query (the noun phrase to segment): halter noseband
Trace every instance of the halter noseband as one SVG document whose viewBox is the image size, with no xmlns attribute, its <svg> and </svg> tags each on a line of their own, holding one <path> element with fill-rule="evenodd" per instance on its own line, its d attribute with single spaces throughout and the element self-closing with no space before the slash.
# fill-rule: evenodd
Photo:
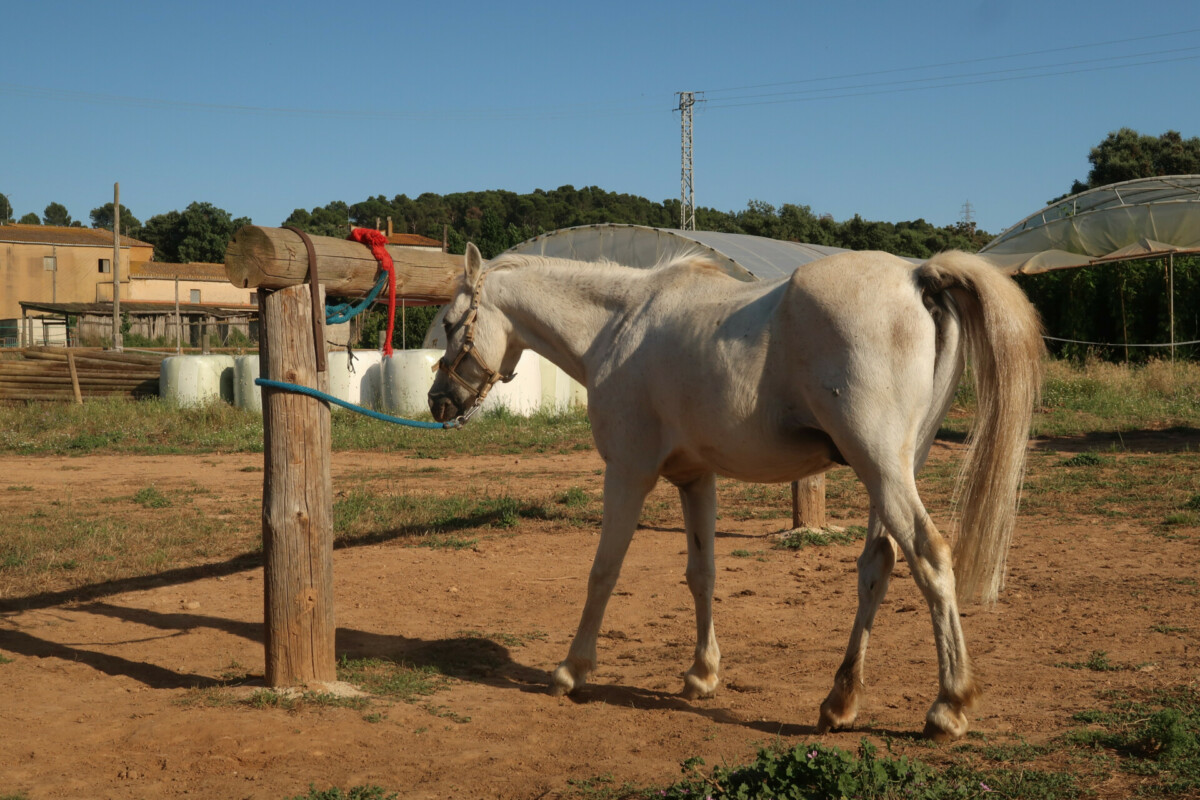
<svg viewBox="0 0 1200 800">
<path fill-rule="evenodd" d="M 432 368 L 436 371 L 445 372 L 448 378 L 461 386 L 474 395 L 475 399 L 469 409 L 457 419 L 460 424 L 465 423 L 479 408 L 494 385 L 499 382 L 507 383 L 515 377 L 515 371 L 506 376 L 491 368 L 478 353 L 474 343 L 474 330 L 478 315 L 484 273 L 481 273 L 472 290 L 472 300 L 467 314 L 462 323 L 464 330 L 464 342 L 461 350 L 452 363 L 448 364 L 444 355 Z M 472 359 L 483 373 L 483 381 L 476 385 L 468 381 L 458 372 L 458 368 L 468 357 Z"/>
</svg>

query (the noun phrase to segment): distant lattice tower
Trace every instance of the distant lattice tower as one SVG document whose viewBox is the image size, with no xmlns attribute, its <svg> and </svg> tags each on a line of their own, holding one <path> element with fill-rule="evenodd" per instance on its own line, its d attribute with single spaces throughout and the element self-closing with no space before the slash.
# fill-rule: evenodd
<svg viewBox="0 0 1200 800">
<path fill-rule="evenodd" d="M 975 222 L 974 217 L 974 208 L 968 199 L 964 203 L 961 209 L 961 221 L 969 226 Z"/>
<path fill-rule="evenodd" d="M 679 102 L 678 109 L 681 114 L 681 151 L 682 155 L 681 178 L 681 208 L 680 229 L 685 230 L 695 230 L 695 207 L 693 177 L 693 107 L 696 101 L 696 92 L 678 92 Z"/>
</svg>

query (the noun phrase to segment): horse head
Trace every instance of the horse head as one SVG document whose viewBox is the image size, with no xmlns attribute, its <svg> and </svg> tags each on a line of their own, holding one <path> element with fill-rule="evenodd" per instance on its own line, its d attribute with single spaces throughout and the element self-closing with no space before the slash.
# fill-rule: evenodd
<svg viewBox="0 0 1200 800">
<path fill-rule="evenodd" d="M 457 418 L 464 422 L 478 409 L 495 383 L 511 381 L 522 348 L 513 343 L 512 329 L 504 315 L 483 297 L 483 286 L 486 275 L 481 254 L 474 244 L 468 244 L 463 271 L 455 296 L 447 308 L 443 322 L 447 343 L 446 352 L 435 367 L 438 372 L 428 394 L 429 407 L 435 419 L 442 422 Z"/>
</svg>

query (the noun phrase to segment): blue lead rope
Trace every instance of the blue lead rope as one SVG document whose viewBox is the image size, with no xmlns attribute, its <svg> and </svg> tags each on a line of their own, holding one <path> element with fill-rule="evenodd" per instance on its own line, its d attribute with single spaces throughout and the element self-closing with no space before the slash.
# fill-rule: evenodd
<svg viewBox="0 0 1200 800">
<path fill-rule="evenodd" d="M 388 281 L 388 273 L 381 271 L 379 279 L 369 293 L 357 303 L 352 304 L 347 302 L 333 305 L 326 304 L 326 324 L 334 325 L 343 324 L 364 311 L 372 304 Z"/>
<path fill-rule="evenodd" d="M 443 423 L 418 421 L 394 416 L 375 411 L 346 401 L 315 389 L 301 385 L 260 378 L 255 378 L 255 384 L 261 387 L 271 388 L 310 396 L 343 407 L 360 414 L 383 421 L 410 427 L 429 429 L 452 429 L 460 427 L 460 422 L 456 420 Z"/>
</svg>

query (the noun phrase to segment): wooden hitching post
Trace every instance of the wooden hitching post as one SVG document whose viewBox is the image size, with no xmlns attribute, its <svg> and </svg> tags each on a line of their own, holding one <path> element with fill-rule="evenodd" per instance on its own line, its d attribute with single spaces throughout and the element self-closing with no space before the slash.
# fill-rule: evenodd
<svg viewBox="0 0 1200 800">
<path fill-rule="evenodd" d="M 812 528 L 824 528 L 826 523 L 825 486 L 825 475 L 823 473 L 792 483 L 793 517 L 793 528 L 807 527 Z"/>
<path fill-rule="evenodd" d="M 332 484 L 330 466 L 330 408 L 326 402 L 305 395 L 263 387 L 264 448 L 263 536 L 265 563 L 265 617 L 266 683 L 274 688 L 336 681 L 335 631 L 332 573 Z M 317 373 L 309 286 L 297 285 L 269 293 L 260 291 L 261 326 L 260 341 L 260 372 L 265 378 L 329 391 L 327 373 Z M 324 336 L 317 346 L 324 347 Z"/>
</svg>

